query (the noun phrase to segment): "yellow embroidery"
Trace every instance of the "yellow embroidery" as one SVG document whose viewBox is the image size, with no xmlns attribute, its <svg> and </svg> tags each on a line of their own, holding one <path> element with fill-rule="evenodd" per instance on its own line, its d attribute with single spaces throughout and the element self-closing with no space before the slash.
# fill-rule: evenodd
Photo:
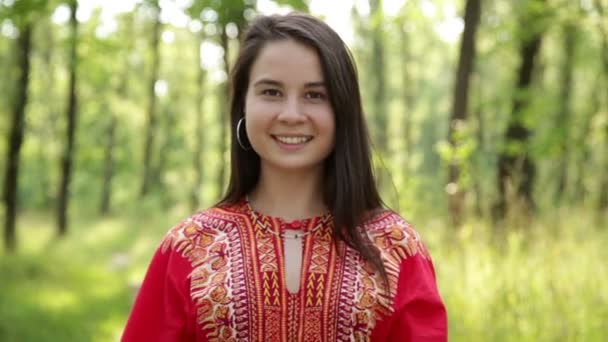
<svg viewBox="0 0 608 342">
<path fill-rule="evenodd" d="M 388 276 L 389 286 L 388 292 L 382 287 L 383 282 L 379 273 L 374 270 L 369 263 L 364 263 L 358 267 L 357 278 L 357 295 L 352 319 L 355 327 L 355 340 L 366 341 L 377 321 L 381 316 L 390 314 L 393 310 L 393 299 L 396 293 L 401 265 L 402 261 L 409 257 L 419 254 L 428 259 L 428 252 L 419 236 L 408 223 L 395 214 L 389 212 L 385 212 L 382 219 L 375 220 L 373 224 L 366 227 L 372 241 L 380 250 L 381 256 Z"/>
</svg>

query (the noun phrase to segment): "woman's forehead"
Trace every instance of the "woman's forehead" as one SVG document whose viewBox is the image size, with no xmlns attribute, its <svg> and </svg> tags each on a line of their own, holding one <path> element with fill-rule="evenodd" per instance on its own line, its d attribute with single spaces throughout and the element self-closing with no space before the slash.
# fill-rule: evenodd
<svg viewBox="0 0 608 342">
<path fill-rule="evenodd" d="M 316 51 L 312 48 L 304 44 L 291 40 L 282 40 L 268 43 L 262 48 L 252 66 L 250 73 L 250 80 L 253 85 L 263 80 L 269 80 L 281 83 L 288 83 L 295 82 L 303 84 L 307 84 L 322 83 L 324 79 L 321 64 Z"/>
</svg>

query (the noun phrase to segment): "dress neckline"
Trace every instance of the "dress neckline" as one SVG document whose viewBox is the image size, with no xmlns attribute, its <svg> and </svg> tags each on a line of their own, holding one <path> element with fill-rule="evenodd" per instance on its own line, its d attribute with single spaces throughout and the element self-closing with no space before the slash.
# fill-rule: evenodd
<svg viewBox="0 0 608 342">
<path fill-rule="evenodd" d="M 310 222 L 314 222 L 323 221 L 327 219 L 332 215 L 329 211 L 319 215 L 304 218 L 300 219 L 291 220 L 287 220 L 279 216 L 274 216 L 260 212 L 252 207 L 249 202 L 246 195 L 243 199 L 243 203 L 245 207 L 245 210 L 250 211 L 249 214 L 253 214 L 255 216 L 259 219 L 264 221 L 268 220 L 271 221 L 275 221 L 279 223 L 281 228 L 285 229 L 302 230 L 306 229 Z"/>
</svg>

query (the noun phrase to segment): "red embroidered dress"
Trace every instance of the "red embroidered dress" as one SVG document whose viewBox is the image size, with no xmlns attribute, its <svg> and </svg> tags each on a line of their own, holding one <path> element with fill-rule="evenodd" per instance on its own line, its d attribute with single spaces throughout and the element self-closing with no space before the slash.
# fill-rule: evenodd
<svg viewBox="0 0 608 342">
<path fill-rule="evenodd" d="M 233 206 L 209 209 L 196 214 L 170 230 L 152 260 L 123 335 L 123 341 L 401 341 L 447 341 L 446 313 L 437 289 L 432 261 L 419 236 L 407 222 L 394 212 L 384 211 L 367 222 L 364 227 L 381 251 L 390 282 L 390 293 L 380 290 L 381 278 L 355 251 L 341 243 L 336 247 L 331 236 L 333 220 L 330 214 L 302 221 L 301 229 L 309 233 L 302 238 L 303 253 L 299 292 L 294 294 L 288 291 L 285 283 L 283 239 L 276 234 L 285 229 L 285 224 L 279 219 L 251 212 L 245 201 Z"/>
</svg>

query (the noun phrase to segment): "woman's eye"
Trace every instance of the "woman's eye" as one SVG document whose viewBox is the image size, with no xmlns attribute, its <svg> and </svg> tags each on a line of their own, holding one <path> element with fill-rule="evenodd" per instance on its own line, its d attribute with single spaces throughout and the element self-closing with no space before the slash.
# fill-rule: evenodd
<svg viewBox="0 0 608 342">
<path fill-rule="evenodd" d="M 262 91 L 262 94 L 265 95 L 274 97 L 276 96 L 280 96 L 281 92 L 276 89 L 266 89 Z"/>
<path fill-rule="evenodd" d="M 325 94 L 320 92 L 309 92 L 306 94 L 306 98 L 311 99 L 323 99 L 325 98 Z"/>
</svg>

